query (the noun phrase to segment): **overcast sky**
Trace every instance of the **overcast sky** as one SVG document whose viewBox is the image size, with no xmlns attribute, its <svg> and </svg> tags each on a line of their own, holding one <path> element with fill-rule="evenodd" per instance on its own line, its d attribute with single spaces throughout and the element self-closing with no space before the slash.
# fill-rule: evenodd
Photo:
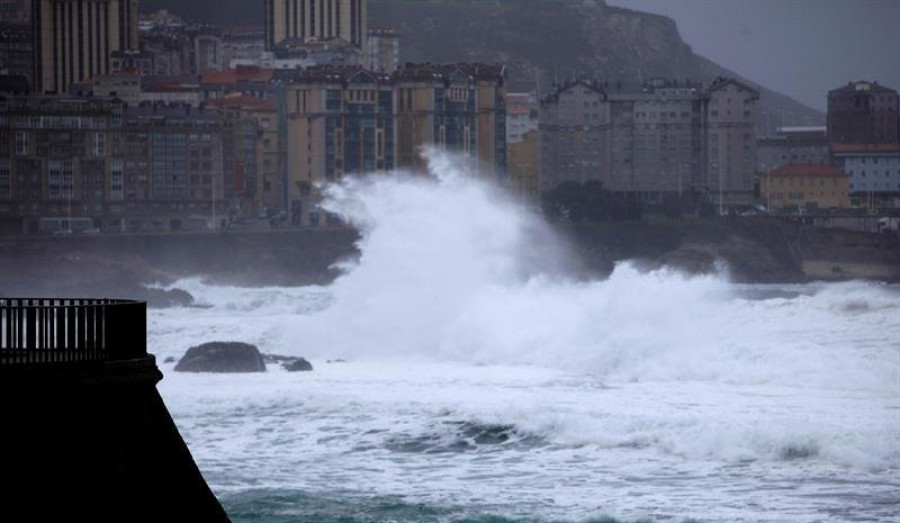
<svg viewBox="0 0 900 523">
<path fill-rule="evenodd" d="M 682 38 L 699 54 L 735 71 L 751 80 L 790 96 L 817 109 L 825 110 L 827 91 L 857 79 L 873 80 L 900 90 L 900 0 L 608 0 L 608 4 L 669 16 L 676 21 Z"/>
</svg>

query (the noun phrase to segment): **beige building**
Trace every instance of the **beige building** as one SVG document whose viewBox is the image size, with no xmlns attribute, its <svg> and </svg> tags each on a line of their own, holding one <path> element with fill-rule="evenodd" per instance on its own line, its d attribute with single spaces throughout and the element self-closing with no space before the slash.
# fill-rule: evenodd
<svg viewBox="0 0 900 523">
<path fill-rule="evenodd" d="M 396 72 L 397 167 L 421 171 L 427 167 L 421 153 L 425 146 L 462 153 L 470 158 L 472 168 L 485 178 L 500 181 L 505 177 L 506 162 L 504 93 L 505 69 L 498 65 L 476 64 L 408 64 Z"/>
<path fill-rule="evenodd" d="M 514 194 L 526 200 L 537 201 L 539 196 L 540 148 L 540 135 L 538 130 L 529 130 L 523 134 L 520 140 L 512 143 L 507 143 L 507 187 Z"/>
<path fill-rule="evenodd" d="M 287 195 L 290 223 L 294 225 L 320 226 L 335 222 L 334 217 L 328 215 L 318 206 L 321 199 L 319 190 L 322 183 L 336 181 L 351 173 L 361 174 L 393 169 L 395 165 L 394 93 L 392 77 L 351 67 L 345 68 L 316 67 L 300 72 L 286 88 L 287 136 Z"/>
<path fill-rule="evenodd" d="M 61 0 L 34 0 L 33 23 L 36 41 L 35 60 L 36 91 L 46 93 L 66 93 L 70 85 L 111 71 L 111 54 L 117 51 L 138 50 L 138 0 L 87 0 L 83 1 Z"/>
<path fill-rule="evenodd" d="M 398 168 L 424 172 L 426 166 L 421 154 L 425 146 L 463 153 L 471 159 L 471 168 L 482 176 L 499 181 L 504 180 L 506 163 L 505 136 L 505 113 L 503 107 L 503 67 L 478 64 L 434 65 L 409 65 L 392 74 L 372 72 L 358 67 L 318 66 L 294 73 L 283 89 L 286 111 L 286 200 L 291 224 L 317 226 L 335 222 L 319 207 L 320 197 L 318 191 L 321 184 L 339 180 L 347 174 L 366 174 Z"/>
<path fill-rule="evenodd" d="M 506 121 L 506 186 L 514 194 L 527 200 L 537 200 L 539 192 L 540 152 L 539 105 L 536 96 L 531 93 L 506 93 L 505 99 Z"/>
<path fill-rule="evenodd" d="M 334 38 L 340 38 L 363 50 L 367 49 L 367 0 L 265 0 L 265 19 L 266 49 L 272 51 L 283 40 L 290 38 L 300 38 L 306 40 L 322 40 Z"/>
<path fill-rule="evenodd" d="M 762 197 L 771 210 L 795 207 L 809 207 L 813 205 L 821 209 L 834 208 L 847 208 L 850 204 L 849 197 L 850 175 L 838 168 L 828 164 L 786 164 L 764 175 L 761 181 L 761 189 Z"/>
<path fill-rule="evenodd" d="M 699 187 L 707 191 L 714 201 L 721 205 L 752 204 L 754 200 L 754 178 L 756 159 L 755 119 L 756 103 L 760 93 L 754 88 L 740 81 L 729 78 L 717 78 L 707 90 L 703 124 L 704 142 L 706 146 L 705 167 Z"/>
</svg>

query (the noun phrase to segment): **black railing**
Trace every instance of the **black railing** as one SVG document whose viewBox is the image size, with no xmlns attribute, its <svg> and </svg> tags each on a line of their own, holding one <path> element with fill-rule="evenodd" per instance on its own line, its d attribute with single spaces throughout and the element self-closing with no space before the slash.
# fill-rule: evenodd
<svg viewBox="0 0 900 523">
<path fill-rule="evenodd" d="M 139 358 L 146 355 L 146 304 L 142 302 L 100 299 L 0 299 L 0 365 L 23 364 L 39 364 L 119 360 Z"/>
</svg>

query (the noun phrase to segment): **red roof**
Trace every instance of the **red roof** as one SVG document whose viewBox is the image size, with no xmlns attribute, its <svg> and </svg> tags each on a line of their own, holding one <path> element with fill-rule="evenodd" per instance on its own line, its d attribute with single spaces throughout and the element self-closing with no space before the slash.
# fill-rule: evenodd
<svg viewBox="0 0 900 523">
<path fill-rule="evenodd" d="M 836 153 L 855 153 L 878 152 L 900 152 L 900 144 L 832 144 L 832 151 Z"/>
<path fill-rule="evenodd" d="M 222 71 L 212 71 L 204 73 L 202 79 L 202 83 L 207 84 L 231 84 L 241 82 L 253 81 L 258 82 L 270 82 L 274 75 L 274 71 L 253 66 L 240 66 L 234 70 Z"/>
<path fill-rule="evenodd" d="M 772 177 L 849 177 L 849 175 L 835 166 L 827 164 L 786 164 L 770 172 L 767 176 Z"/>
</svg>

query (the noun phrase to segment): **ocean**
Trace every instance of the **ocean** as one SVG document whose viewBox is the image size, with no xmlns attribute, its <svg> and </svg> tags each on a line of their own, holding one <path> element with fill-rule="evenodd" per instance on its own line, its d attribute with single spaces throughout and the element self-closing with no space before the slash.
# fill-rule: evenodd
<svg viewBox="0 0 900 523">
<path fill-rule="evenodd" d="M 242 341 L 256 344 L 262 352 L 307 357 L 316 370 L 291 374 L 273 365 L 263 374 L 182 374 L 165 362 L 159 389 L 208 483 L 236 522 L 791 522 L 898 521 L 900 510 L 900 287 L 872 282 L 752 285 L 730 283 L 726 265 L 716 275 L 690 276 L 665 268 L 650 270 L 622 262 L 608 278 L 587 281 L 566 276 L 566 250 L 529 210 L 503 198 L 447 157 L 434 156 L 431 179 L 395 174 L 347 181 L 329 189 L 328 207 L 363 230 L 360 259 L 343 262 L 344 275 L 328 287 L 248 288 L 209 285 L 196 277 L 174 285 L 192 293 L 202 307 L 150 311 L 149 344 L 160 362 L 206 341 Z"/>
</svg>

